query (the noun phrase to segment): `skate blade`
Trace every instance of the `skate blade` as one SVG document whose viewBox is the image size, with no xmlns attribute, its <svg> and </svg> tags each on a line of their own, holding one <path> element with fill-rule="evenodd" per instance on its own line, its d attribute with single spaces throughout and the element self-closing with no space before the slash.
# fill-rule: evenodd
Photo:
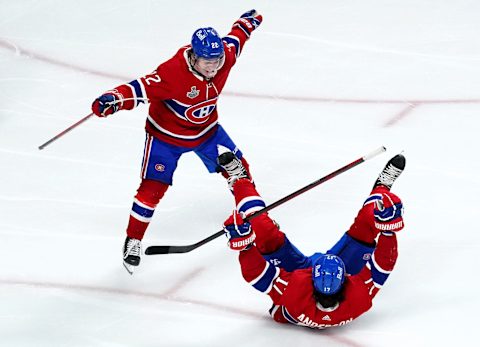
<svg viewBox="0 0 480 347">
<path fill-rule="evenodd" d="M 133 266 L 125 262 L 123 262 L 123 265 L 124 267 L 130 275 L 134 275 L 133 274 L 135 267 L 136 266 Z"/>
</svg>

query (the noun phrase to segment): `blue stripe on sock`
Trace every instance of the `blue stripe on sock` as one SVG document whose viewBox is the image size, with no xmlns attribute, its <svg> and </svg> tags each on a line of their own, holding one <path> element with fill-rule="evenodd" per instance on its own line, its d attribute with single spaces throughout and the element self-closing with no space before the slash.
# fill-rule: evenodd
<svg viewBox="0 0 480 347">
<path fill-rule="evenodd" d="M 154 212 L 154 210 L 152 209 L 144 208 L 135 203 L 133 203 L 132 210 L 133 211 L 139 215 L 144 216 L 142 217 L 150 218 L 153 216 Z"/>
<path fill-rule="evenodd" d="M 259 199 L 257 200 L 253 200 L 245 202 L 245 203 L 238 207 L 238 210 L 241 212 L 246 212 L 251 209 L 255 207 L 263 208 L 266 206 L 264 201 Z"/>
<path fill-rule="evenodd" d="M 365 200 L 364 205 L 368 204 L 369 203 L 374 202 L 376 200 L 381 200 L 382 198 L 381 194 L 373 194 L 371 195 Z"/>
</svg>

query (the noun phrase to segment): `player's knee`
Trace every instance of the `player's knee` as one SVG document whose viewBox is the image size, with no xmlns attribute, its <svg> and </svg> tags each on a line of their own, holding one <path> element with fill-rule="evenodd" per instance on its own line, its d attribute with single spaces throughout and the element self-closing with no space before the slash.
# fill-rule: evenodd
<svg viewBox="0 0 480 347">
<path fill-rule="evenodd" d="M 264 213 L 256 217 L 251 220 L 251 225 L 257 236 L 256 243 L 257 247 L 262 254 L 267 254 L 275 252 L 283 246 L 285 238 L 285 234 L 279 230 L 278 224 L 277 224 L 269 217 L 267 213 Z"/>
<path fill-rule="evenodd" d="M 293 245 L 283 233 L 281 233 L 284 238 L 282 246 L 272 253 L 268 254 L 262 254 L 266 260 L 274 265 L 284 269 L 290 272 L 295 270 L 309 267 L 311 264 L 309 257 L 306 256 Z"/>
<path fill-rule="evenodd" d="M 357 215 L 353 223 L 347 232 L 349 236 L 350 236 L 356 240 L 366 243 L 374 243 L 375 240 L 378 234 L 378 230 L 374 226 L 373 204 L 365 204 L 362 208 Z"/>
<path fill-rule="evenodd" d="M 156 206 L 164 195 L 170 185 L 159 181 L 143 179 L 135 197 L 138 201 L 152 207 L 156 207 Z"/>
</svg>

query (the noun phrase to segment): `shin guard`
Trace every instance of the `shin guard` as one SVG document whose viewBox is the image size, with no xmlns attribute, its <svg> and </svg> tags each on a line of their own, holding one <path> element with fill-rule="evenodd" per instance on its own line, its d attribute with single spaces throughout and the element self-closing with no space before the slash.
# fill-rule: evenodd
<svg viewBox="0 0 480 347">
<path fill-rule="evenodd" d="M 134 199 L 129 219 L 127 230 L 128 237 L 140 240 L 142 240 L 149 224 L 153 216 L 155 208 L 169 186 L 163 182 L 151 180 L 142 180 L 140 186 Z"/>
</svg>

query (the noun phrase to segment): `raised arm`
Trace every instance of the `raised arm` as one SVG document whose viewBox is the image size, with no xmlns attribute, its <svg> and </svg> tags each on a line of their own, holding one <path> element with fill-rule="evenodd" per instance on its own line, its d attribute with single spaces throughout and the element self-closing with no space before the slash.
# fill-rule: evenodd
<svg viewBox="0 0 480 347">
<path fill-rule="evenodd" d="M 231 30 L 228 35 L 221 39 L 226 43 L 228 47 L 232 47 L 235 51 L 236 58 L 239 57 L 243 49 L 245 42 L 249 39 L 251 34 L 261 23 L 263 19 L 261 15 L 256 12 L 257 11 L 253 9 L 241 15 L 239 19 L 235 21 L 233 25 Z"/>
</svg>

